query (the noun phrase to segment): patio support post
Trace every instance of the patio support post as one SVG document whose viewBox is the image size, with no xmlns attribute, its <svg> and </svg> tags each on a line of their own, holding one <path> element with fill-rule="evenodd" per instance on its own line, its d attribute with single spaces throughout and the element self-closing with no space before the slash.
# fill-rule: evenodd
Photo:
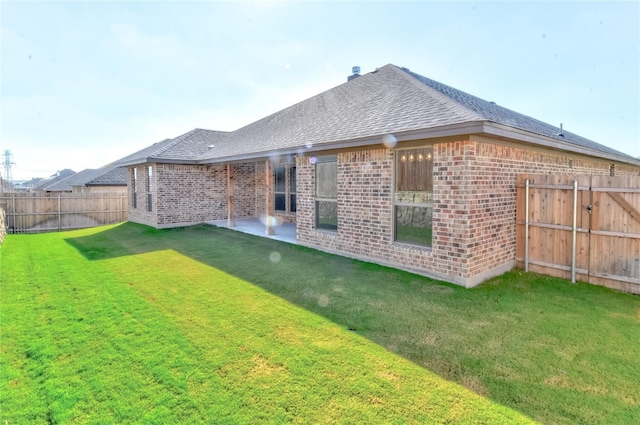
<svg viewBox="0 0 640 425">
<path fill-rule="evenodd" d="M 273 174 L 271 161 L 268 158 L 265 162 L 265 184 L 266 188 L 265 193 L 266 197 L 265 202 L 265 235 L 270 236 L 274 234 L 273 224 L 274 210 L 273 178 Z"/>
<path fill-rule="evenodd" d="M 228 217 L 227 226 L 229 228 L 235 227 L 234 206 L 234 187 L 232 171 L 232 164 L 227 164 L 227 213 Z"/>
</svg>

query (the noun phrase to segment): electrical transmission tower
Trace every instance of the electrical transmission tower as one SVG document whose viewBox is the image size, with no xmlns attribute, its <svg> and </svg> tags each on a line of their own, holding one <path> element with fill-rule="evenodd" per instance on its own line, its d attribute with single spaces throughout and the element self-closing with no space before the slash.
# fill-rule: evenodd
<svg viewBox="0 0 640 425">
<path fill-rule="evenodd" d="M 10 150 L 5 150 L 3 155 L 4 157 L 3 165 L 4 171 L 4 179 L 0 179 L 2 186 L 2 192 L 10 191 L 12 184 L 12 172 L 11 170 L 14 164 L 11 160 L 12 155 Z"/>
<path fill-rule="evenodd" d="M 4 169 L 4 179 L 9 182 L 12 182 L 12 174 L 11 170 L 13 166 L 15 163 L 11 161 L 11 159 L 12 155 L 10 150 L 5 150 L 3 155 L 4 157 L 3 165 Z"/>
</svg>

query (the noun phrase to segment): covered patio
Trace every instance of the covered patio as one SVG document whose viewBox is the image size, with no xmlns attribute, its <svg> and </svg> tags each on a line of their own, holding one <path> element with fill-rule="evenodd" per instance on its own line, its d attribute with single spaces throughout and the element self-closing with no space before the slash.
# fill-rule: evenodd
<svg viewBox="0 0 640 425">
<path fill-rule="evenodd" d="M 296 224 L 286 222 L 278 223 L 274 223 L 269 226 L 271 230 L 271 234 L 268 234 L 266 224 L 263 220 L 255 218 L 257 219 L 237 219 L 234 226 L 229 226 L 228 220 L 214 220 L 207 223 L 218 227 L 222 227 L 262 237 L 265 237 L 293 244 L 297 244 L 296 231 Z"/>
</svg>

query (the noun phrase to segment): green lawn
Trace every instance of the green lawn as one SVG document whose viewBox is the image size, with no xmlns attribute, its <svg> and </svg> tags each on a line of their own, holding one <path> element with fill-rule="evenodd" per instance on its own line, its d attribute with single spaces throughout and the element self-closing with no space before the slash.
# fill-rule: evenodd
<svg viewBox="0 0 640 425">
<path fill-rule="evenodd" d="M 0 424 L 105 423 L 523 423 L 535 420 L 546 423 L 640 424 L 640 298 L 596 287 L 515 271 L 469 290 L 406 273 L 224 229 L 203 226 L 174 230 L 156 230 L 131 223 L 79 231 L 33 235 L 8 235 L 0 250 Z"/>
</svg>

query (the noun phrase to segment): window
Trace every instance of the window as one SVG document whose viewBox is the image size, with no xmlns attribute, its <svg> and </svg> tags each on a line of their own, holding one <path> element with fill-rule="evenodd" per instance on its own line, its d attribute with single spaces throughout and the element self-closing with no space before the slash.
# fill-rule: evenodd
<svg viewBox="0 0 640 425">
<path fill-rule="evenodd" d="M 147 208 L 148 212 L 152 212 L 153 208 L 152 207 L 152 184 L 153 170 L 152 166 L 148 166 L 147 185 Z"/>
<path fill-rule="evenodd" d="M 315 178 L 316 190 L 315 197 L 316 219 L 316 228 L 322 229 L 337 230 L 337 157 L 322 157 L 318 158 L 315 167 Z"/>
<path fill-rule="evenodd" d="M 134 167 L 132 171 L 132 208 L 136 209 L 137 207 L 137 168 Z"/>
<path fill-rule="evenodd" d="M 297 190 L 296 188 L 297 182 L 296 184 L 297 175 L 295 166 L 289 168 L 289 190 L 290 202 L 289 206 L 290 208 L 290 212 L 297 212 L 296 205 L 296 194 Z"/>
<path fill-rule="evenodd" d="M 427 146 L 426 148 L 400 149 L 396 150 L 395 159 L 395 192 L 394 197 L 395 241 L 430 247 L 432 246 L 433 170 L 433 148 Z"/>
<path fill-rule="evenodd" d="M 274 208 L 276 211 L 296 213 L 296 166 L 279 166 L 274 168 Z"/>
<path fill-rule="evenodd" d="M 286 211 L 286 168 L 283 166 L 279 166 L 274 169 L 275 173 L 274 182 L 275 187 L 274 188 L 274 206 L 276 211 Z"/>
</svg>

